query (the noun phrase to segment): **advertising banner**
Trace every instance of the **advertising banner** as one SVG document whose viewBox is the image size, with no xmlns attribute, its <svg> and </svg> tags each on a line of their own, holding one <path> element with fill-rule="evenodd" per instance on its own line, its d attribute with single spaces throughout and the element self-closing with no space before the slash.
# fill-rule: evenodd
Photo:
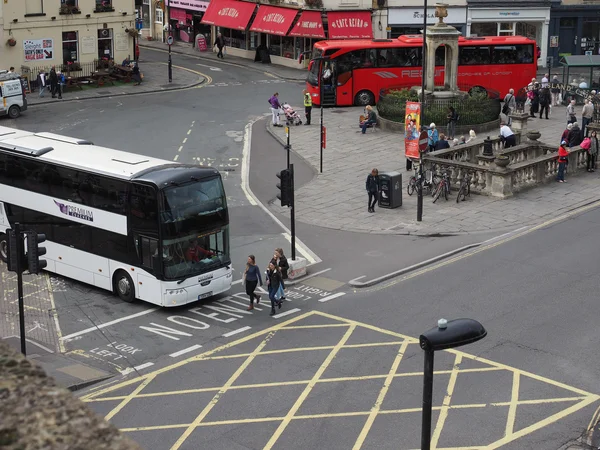
<svg viewBox="0 0 600 450">
<path fill-rule="evenodd" d="M 40 39 L 38 40 L 24 40 L 23 45 L 25 61 L 38 61 L 53 60 L 53 39 Z"/>
<path fill-rule="evenodd" d="M 406 158 L 415 159 L 419 159 L 419 137 L 421 128 L 420 123 L 420 110 L 421 106 L 419 102 L 406 102 L 405 119 L 405 154 Z"/>
</svg>

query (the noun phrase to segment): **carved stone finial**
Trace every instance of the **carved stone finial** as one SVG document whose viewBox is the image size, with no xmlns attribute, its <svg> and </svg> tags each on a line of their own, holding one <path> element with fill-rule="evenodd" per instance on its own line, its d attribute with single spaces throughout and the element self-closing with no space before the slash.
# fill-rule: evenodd
<svg viewBox="0 0 600 450">
<path fill-rule="evenodd" d="M 439 17 L 439 24 L 444 24 L 444 23 L 443 19 L 448 16 L 448 14 L 447 10 L 448 4 L 441 3 L 437 3 L 435 6 L 436 10 L 435 13 L 435 17 Z"/>
</svg>

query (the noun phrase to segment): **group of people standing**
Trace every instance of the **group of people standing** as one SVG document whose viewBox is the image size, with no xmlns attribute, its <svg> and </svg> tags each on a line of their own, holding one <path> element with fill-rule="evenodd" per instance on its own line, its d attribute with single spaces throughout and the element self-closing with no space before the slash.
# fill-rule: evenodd
<svg viewBox="0 0 600 450">
<path fill-rule="evenodd" d="M 66 84 L 66 80 L 64 74 L 60 71 L 55 70 L 57 69 L 53 65 L 49 73 L 47 73 L 42 69 L 39 73 L 37 77 L 37 83 L 39 91 L 39 97 L 43 99 L 46 88 L 49 87 L 52 98 L 56 98 L 58 94 L 58 99 L 62 99 L 63 88 Z"/>
<path fill-rule="evenodd" d="M 281 248 L 277 248 L 271 260 L 265 273 L 265 278 L 268 288 L 268 294 L 271 304 L 271 309 L 270 316 L 276 315 L 276 308 L 281 309 L 285 296 L 285 281 L 288 277 L 289 263 Z M 247 310 L 250 311 L 254 309 L 254 303 L 259 304 L 261 299 L 261 295 L 255 292 L 258 285 L 262 286 L 263 284 L 261 272 L 258 266 L 254 255 L 249 255 L 243 277 L 246 289 L 246 293 L 249 297 L 250 304 Z"/>
</svg>

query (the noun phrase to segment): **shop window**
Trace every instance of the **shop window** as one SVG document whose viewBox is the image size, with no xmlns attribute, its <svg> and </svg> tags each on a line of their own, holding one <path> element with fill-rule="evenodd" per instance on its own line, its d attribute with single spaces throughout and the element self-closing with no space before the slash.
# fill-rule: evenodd
<svg viewBox="0 0 600 450">
<path fill-rule="evenodd" d="M 577 23 L 577 18 L 561 18 L 560 21 L 560 27 L 576 27 Z"/>
<path fill-rule="evenodd" d="M 98 59 L 106 59 L 110 60 L 113 59 L 113 45 L 112 47 L 113 39 L 113 29 L 99 29 L 98 32 Z"/>
<path fill-rule="evenodd" d="M 142 0 L 142 3 L 140 8 L 141 10 L 141 14 L 142 24 L 143 28 L 150 28 L 150 0 Z M 138 4 L 137 0 L 136 2 L 136 6 Z"/>
<path fill-rule="evenodd" d="M 78 59 L 78 36 L 76 31 L 70 31 L 68 32 L 62 32 L 62 40 L 63 62 L 64 65 L 75 63 Z"/>
<path fill-rule="evenodd" d="M 269 54 L 276 56 L 281 56 L 281 37 L 279 36 L 273 35 L 269 35 Z"/>
<path fill-rule="evenodd" d="M 161 9 L 156 9 L 155 14 L 155 22 L 158 23 L 163 24 L 164 22 L 164 11 Z"/>
<path fill-rule="evenodd" d="M 245 43 L 246 41 L 246 35 L 244 31 L 236 30 L 231 29 L 231 36 L 229 46 L 235 48 L 245 49 L 246 47 Z"/>
<path fill-rule="evenodd" d="M 43 0 L 25 0 L 25 7 L 26 15 L 35 14 L 43 14 Z"/>
<path fill-rule="evenodd" d="M 294 38 L 292 37 L 283 37 L 282 42 L 282 56 L 286 58 L 293 59 L 295 58 L 294 53 Z"/>
<path fill-rule="evenodd" d="M 498 36 L 511 36 L 515 34 L 515 24 L 514 22 L 511 22 L 507 23 L 499 23 L 498 26 Z"/>
<path fill-rule="evenodd" d="M 471 26 L 471 36 L 498 36 L 498 24 L 495 22 L 491 23 L 473 23 Z"/>
</svg>

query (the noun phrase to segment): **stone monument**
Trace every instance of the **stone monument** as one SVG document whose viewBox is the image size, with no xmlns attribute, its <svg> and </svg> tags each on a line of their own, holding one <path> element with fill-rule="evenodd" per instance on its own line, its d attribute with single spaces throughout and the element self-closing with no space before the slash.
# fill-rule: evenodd
<svg viewBox="0 0 600 450">
<path fill-rule="evenodd" d="M 440 20 L 432 26 L 427 26 L 426 35 L 426 95 L 432 95 L 436 98 L 450 98 L 460 96 L 464 94 L 458 90 L 457 84 L 457 80 L 459 51 L 458 40 L 461 33 L 455 28 L 445 23 L 444 18 L 448 16 L 447 9 L 448 5 L 443 3 L 436 3 L 435 16 Z M 435 61 L 436 50 L 441 46 L 443 46 L 445 53 L 444 84 L 442 89 L 436 90 L 434 77 L 436 68 Z"/>
</svg>

